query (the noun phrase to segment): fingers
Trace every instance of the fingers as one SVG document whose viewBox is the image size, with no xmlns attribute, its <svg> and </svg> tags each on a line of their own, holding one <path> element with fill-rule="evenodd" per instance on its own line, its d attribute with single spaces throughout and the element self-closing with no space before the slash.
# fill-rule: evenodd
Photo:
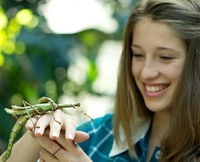
<svg viewBox="0 0 200 162">
<path fill-rule="evenodd" d="M 78 143 L 84 142 L 85 141 L 89 139 L 89 134 L 85 132 L 81 131 L 75 131 L 75 136 L 73 140 L 69 139 L 66 139 L 63 134 L 64 134 L 64 131 L 61 131 L 61 133 L 59 137 L 60 138 L 64 139 L 58 143 L 61 145 L 62 145 L 62 142 L 66 142 L 67 140 L 72 141 Z M 49 129 L 47 129 L 44 134 L 44 135 L 48 136 L 49 134 Z"/>
<path fill-rule="evenodd" d="M 45 128 L 48 126 L 51 119 L 51 117 L 47 114 L 44 115 L 39 118 L 38 116 L 37 116 L 29 119 L 26 124 L 26 129 L 33 131 L 34 131 L 34 133 L 36 136 L 43 135 Z"/>
<path fill-rule="evenodd" d="M 45 150 L 41 150 L 40 155 L 41 159 L 44 159 L 46 161 L 51 162 L 52 159 L 52 162 L 58 162 L 55 160 L 59 159 L 59 161 L 63 161 L 63 160 L 60 159 L 64 159 L 62 158 L 66 156 L 64 155 L 67 155 L 67 150 L 66 150 L 61 146 L 54 141 L 48 138 L 50 137 L 47 136 L 38 136 L 40 137 L 35 137 L 35 138 L 44 149 Z M 64 162 L 65 161 L 66 161 L 65 159 Z"/>
<path fill-rule="evenodd" d="M 74 142 L 79 143 L 83 142 L 89 139 L 89 134 L 85 133 L 87 132 L 80 131 L 76 131 L 75 134 Z"/>
<path fill-rule="evenodd" d="M 52 121 L 52 128 L 50 124 L 51 131 L 52 130 L 54 130 L 54 132 L 51 132 L 50 130 L 50 134 L 54 134 L 53 133 L 58 137 L 60 132 L 61 127 L 65 129 L 65 138 L 69 140 L 73 140 L 75 137 L 75 132 L 76 126 L 75 126 L 73 118 L 69 115 L 62 112 L 64 111 L 59 110 L 57 110 L 55 114 L 55 117 L 57 121 L 53 120 L 52 119 L 53 123 Z M 61 124 L 58 123 L 60 122 Z M 53 127 L 54 126 L 56 127 Z"/>
<path fill-rule="evenodd" d="M 34 130 L 34 134 L 37 136 L 39 136 L 43 135 L 46 128 L 50 126 L 50 130 L 49 137 L 54 140 L 58 138 L 62 129 L 65 129 L 65 139 L 73 141 L 75 138 L 75 134 L 76 128 L 72 117 L 71 116 L 66 114 L 62 111 L 58 109 L 53 113 L 49 113 L 41 116 L 40 118 L 36 117 L 29 119 L 26 124 L 26 128 L 29 130 Z M 84 135 L 82 136 L 81 135 L 76 139 L 79 143 L 79 141 L 84 141 L 85 138 L 82 139 L 82 137 L 85 137 Z M 78 136 L 80 134 L 79 132 Z"/>
<path fill-rule="evenodd" d="M 35 137 L 35 138 L 44 149 L 45 150 L 41 151 L 41 159 L 42 159 L 49 162 L 58 162 L 55 160 L 58 160 L 60 162 L 78 161 L 91 161 L 89 158 L 81 148 L 72 141 L 70 140 L 66 140 L 65 137 L 64 132 L 60 134 L 60 137 L 56 139 L 56 141 L 50 139 L 48 135 L 48 130 L 46 130 L 44 136 Z M 84 134 L 79 132 L 79 135 Z M 55 157 L 52 157 L 53 156 Z"/>
<path fill-rule="evenodd" d="M 35 116 L 34 118 L 30 118 L 26 123 L 26 129 L 31 130 L 33 130 L 36 124 L 37 120 L 37 119 Z"/>
<path fill-rule="evenodd" d="M 75 151 L 73 150 L 77 148 L 77 146 L 74 142 L 70 140 L 66 140 L 63 133 L 61 133 L 59 138 L 55 140 L 57 141 L 57 143 L 67 150 L 70 151 Z"/>
<path fill-rule="evenodd" d="M 65 138 L 68 140 L 72 140 L 70 141 L 74 140 L 75 136 L 75 126 L 73 122 L 72 123 L 73 120 L 72 119 L 70 120 L 67 118 L 66 117 L 64 121 L 65 133 Z"/>
<path fill-rule="evenodd" d="M 49 136 L 51 139 L 55 139 L 59 137 L 61 129 L 63 125 L 63 112 L 60 110 L 56 110 L 54 114 L 52 114 L 50 124 L 50 132 Z"/>
<path fill-rule="evenodd" d="M 60 131 L 62 127 L 62 115 L 64 113 L 60 110 L 56 110 L 55 112 L 50 114 L 51 113 L 45 114 L 40 117 L 37 116 L 32 118 L 27 121 L 26 125 L 26 129 L 34 131 L 34 133 L 36 136 L 40 136 L 44 134 L 45 129 L 46 129 L 49 125 L 51 130 L 50 135 L 50 137 L 53 139 L 57 138 L 59 135 Z"/>
<path fill-rule="evenodd" d="M 54 140 L 58 143 L 55 143 L 55 145 L 51 147 L 55 147 L 50 149 L 53 151 L 53 149 L 55 153 L 55 148 L 58 148 L 63 147 L 65 150 L 70 151 L 71 151 L 77 147 L 77 146 L 74 142 L 70 140 L 66 140 L 64 134 L 64 132 L 62 132 L 59 137 L 60 138 L 58 138 Z M 55 141 L 48 141 L 51 139 L 45 139 L 46 141 L 47 142 L 42 145 L 46 146 L 47 149 L 48 147 L 48 143 L 51 143 Z M 47 131 L 45 131 L 44 137 L 48 137 L 49 132 L 48 128 Z M 40 142 L 45 142 L 43 141 L 42 141 Z"/>
<path fill-rule="evenodd" d="M 56 142 L 59 144 L 60 148 L 59 148 L 54 152 L 54 156 L 55 156 L 61 161 L 66 161 L 64 162 L 71 161 L 70 159 L 76 159 L 76 157 L 80 154 L 76 154 L 80 152 L 82 153 L 82 152 L 79 146 L 77 146 L 74 142 L 70 140 L 66 140 L 64 134 L 65 133 L 61 133 L 59 138 L 56 139 Z"/>
<path fill-rule="evenodd" d="M 63 133 L 62 132 L 60 136 L 57 140 L 56 138 L 56 142 L 60 145 L 61 149 L 58 150 L 55 155 L 60 161 L 67 162 L 75 161 L 77 162 L 82 161 L 87 162 L 91 162 L 91 160 L 81 148 L 72 141 L 70 140 L 66 140 Z M 82 133 L 78 132 L 80 133 L 79 135 L 83 134 L 86 135 L 86 133 L 80 132 Z"/>
<path fill-rule="evenodd" d="M 50 137 L 47 136 L 37 136 L 39 137 L 35 137 L 35 138 L 44 149 L 48 150 L 48 151 L 51 155 L 55 153 L 61 146 L 58 145 L 60 144 L 58 144 L 54 141 L 48 138 Z"/>
<path fill-rule="evenodd" d="M 44 161 L 49 162 L 58 162 L 58 160 L 55 156 L 51 156 L 53 155 L 51 154 L 46 150 L 44 149 L 41 149 L 40 154 L 40 162 L 46 162 Z"/>
<path fill-rule="evenodd" d="M 38 120 L 35 126 L 35 130 L 34 134 L 37 136 L 43 135 L 46 128 L 47 126 L 48 128 L 49 123 L 51 120 L 51 116 L 48 114 L 44 114 L 46 115 L 41 116 Z"/>
</svg>

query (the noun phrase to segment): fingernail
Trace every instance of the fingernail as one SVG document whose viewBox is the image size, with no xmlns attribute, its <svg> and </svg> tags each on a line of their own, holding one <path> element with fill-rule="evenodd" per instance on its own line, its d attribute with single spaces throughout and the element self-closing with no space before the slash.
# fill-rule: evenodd
<svg viewBox="0 0 200 162">
<path fill-rule="evenodd" d="M 57 132 L 53 132 L 51 136 L 52 139 L 58 138 L 58 133 Z"/>
<path fill-rule="evenodd" d="M 72 140 L 74 139 L 74 136 L 70 133 L 67 134 L 67 139 Z"/>
<path fill-rule="evenodd" d="M 28 130 L 32 130 L 32 127 L 28 126 L 26 126 L 27 131 Z"/>
<path fill-rule="evenodd" d="M 39 129 L 36 129 L 35 131 L 35 135 L 41 135 L 42 133 L 43 132 Z"/>
</svg>

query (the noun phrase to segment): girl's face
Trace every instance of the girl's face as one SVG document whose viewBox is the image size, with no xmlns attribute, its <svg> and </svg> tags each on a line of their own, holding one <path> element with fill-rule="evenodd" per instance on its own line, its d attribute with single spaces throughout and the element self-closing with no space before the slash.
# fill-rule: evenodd
<svg viewBox="0 0 200 162">
<path fill-rule="evenodd" d="M 146 105 L 149 110 L 155 112 L 159 112 L 169 110 L 172 100 L 178 85 L 181 80 L 180 79 L 185 61 L 186 55 L 186 45 L 184 41 L 176 36 L 174 31 L 168 26 L 164 23 L 152 21 L 150 18 L 144 18 L 137 23 L 134 29 L 133 33 L 132 52 L 133 50 L 132 65 L 132 72 L 136 83 L 144 99 Z"/>
</svg>

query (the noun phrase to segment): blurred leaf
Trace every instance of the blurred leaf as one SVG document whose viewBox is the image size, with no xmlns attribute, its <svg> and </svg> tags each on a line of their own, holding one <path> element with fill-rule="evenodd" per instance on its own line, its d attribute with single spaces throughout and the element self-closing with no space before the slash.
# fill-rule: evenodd
<svg viewBox="0 0 200 162">
<path fill-rule="evenodd" d="M 90 61 L 89 67 L 87 73 L 87 78 L 90 84 L 92 85 L 92 84 L 96 79 L 98 75 L 98 71 L 95 63 L 96 62 Z"/>
</svg>

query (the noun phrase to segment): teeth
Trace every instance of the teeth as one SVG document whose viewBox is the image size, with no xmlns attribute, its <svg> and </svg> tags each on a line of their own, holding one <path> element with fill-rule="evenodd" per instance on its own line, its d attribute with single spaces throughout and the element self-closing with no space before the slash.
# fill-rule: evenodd
<svg viewBox="0 0 200 162">
<path fill-rule="evenodd" d="M 165 88 L 164 86 L 145 86 L 145 89 L 150 92 L 156 92 L 161 90 Z"/>
</svg>

